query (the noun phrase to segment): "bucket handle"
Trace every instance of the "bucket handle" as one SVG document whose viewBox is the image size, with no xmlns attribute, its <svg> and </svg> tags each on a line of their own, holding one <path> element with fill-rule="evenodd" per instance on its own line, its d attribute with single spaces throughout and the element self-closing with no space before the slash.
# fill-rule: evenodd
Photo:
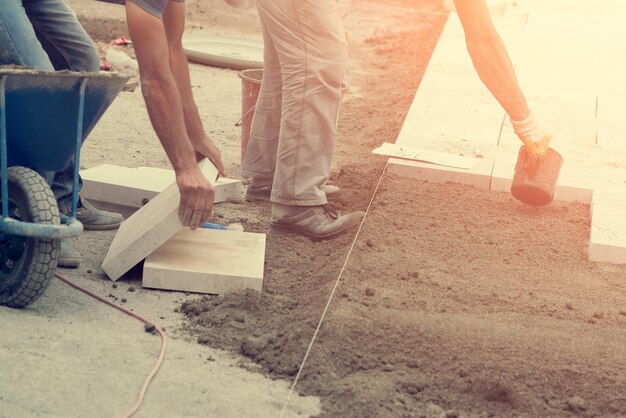
<svg viewBox="0 0 626 418">
<path fill-rule="evenodd" d="M 235 127 L 239 127 L 242 125 L 243 119 L 247 117 L 249 114 L 255 110 L 256 105 L 254 106 L 252 106 L 239 120 L 235 123 Z"/>
</svg>

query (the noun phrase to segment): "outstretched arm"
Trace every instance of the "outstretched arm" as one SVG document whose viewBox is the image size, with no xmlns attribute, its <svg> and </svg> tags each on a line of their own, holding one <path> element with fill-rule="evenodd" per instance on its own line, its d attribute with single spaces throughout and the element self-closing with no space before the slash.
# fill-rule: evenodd
<svg viewBox="0 0 626 418">
<path fill-rule="evenodd" d="M 142 90 L 152 125 L 176 173 L 176 179 L 181 195 L 179 214 L 184 225 L 194 228 L 205 222 L 210 215 L 212 209 L 215 190 L 209 181 L 205 179 L 198 167 L 195 153 L 196 149 L 187 132 L 183 107 L 183 101 L 175 77 L 170 68 L 168 40 L 162 20 L 150 14 L 131 1 L 126 1 L 127 22 L 139 65 Z"/>
<path fill-rule="evenodd" d="M 493 24 L 486 2 L 482 0 L 454 0 L 456 9 L 464 29 L 467 48 L 475 68 L 481 80 L 491 92 L 511 118 L 519 121 L 527 118 L 530 112 L 523 94 L 519 86 L 514 69 L 506 49 Z"/>
<path fill-rule="evenodd" d="M 519 86 L 515 72 L 505 46 L 494 26 L 485 0 L 453 0 L 464 30 L 467 48 L 475 68 L 481 80 L 501 105 L 509 116 L 514 126 L 515 131 L 518 136 L 526 145 L 529 151 L 541 154 L 547 149 L 551 137 L 542 130 L 532 114 L 527 104 L 526 99 Z"/>
<path fill-rule="evenodd" d="M 187 134 L 196 152 L 210 159 L 214 164 L 222 176 L 226 176 L 225 169 L 221 160 L 221 155 L 218 149 L 206 135 L 202 123 L 192 92 L 190 77 L 187 59 L 182 46 L 182 39 L 185 23 L 185 3 L 170 1 L 163 15 L 163 23 L 166 34 L 169 52 L 169 66 L 179 91 Z"/>
</svg>

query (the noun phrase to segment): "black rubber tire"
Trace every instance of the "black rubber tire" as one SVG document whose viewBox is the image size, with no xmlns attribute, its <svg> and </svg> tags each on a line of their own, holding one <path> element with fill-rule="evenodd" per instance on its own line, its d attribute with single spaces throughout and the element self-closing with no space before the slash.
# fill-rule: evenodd
<svg viewBox="0 0 626 418">
<path fill-rule="evenodd" d="M 57 266 L 61 242 L 57 239 L 28 237 L 23 255 L 20 260 L 15 272 L 11 272 L 11 278 L 4 283 L 0 282 L 0 303 L 9 307 L 22 308 L 32 303 L 42 296 L 49 285 Z M 43 177 L 33 170 L 22 167 L 9 167 L 8 172 L 8 185 L 9 203 L 20 209 L 21 221 L 43 224 L 60 224 L 60 218 L 57 204 L 50 187 Z"/>
</svg>

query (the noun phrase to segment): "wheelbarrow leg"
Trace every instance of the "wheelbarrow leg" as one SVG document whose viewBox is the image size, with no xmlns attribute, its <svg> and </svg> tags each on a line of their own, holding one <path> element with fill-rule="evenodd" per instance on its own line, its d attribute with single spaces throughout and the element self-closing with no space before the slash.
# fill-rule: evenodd
<svg viewBox="0 0 626 418">
<path fill-rule="evenodd" d="M 76 144 L 74 160 L 73 187 L 71 217 L 73 221 L 76 217 L 79 196 L 77 191 L 79 182 L 80 152 L 82 143 L 83 131 L 84 105 L 85 99 L 85 91 L 89 78 L 84 78 L 82 81 L 79 92 L 79 102 L 77 124 Z"/>
<path fill-rule="evenodd" d="M 6 99 L 5 94 L 7 77 L 5 74 L 0 81 L 0 162 L 1 188 L 2 210 L 2 218 L 8 218 L 8 201 L 7 158 L 7 148 L 6 125 Z"/>
</svg>

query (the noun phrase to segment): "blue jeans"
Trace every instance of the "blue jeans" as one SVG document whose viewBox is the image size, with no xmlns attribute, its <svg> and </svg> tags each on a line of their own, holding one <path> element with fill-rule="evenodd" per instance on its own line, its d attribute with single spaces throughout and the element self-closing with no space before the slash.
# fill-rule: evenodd
<svg viewBox="0 0 626 418">
<path fill-rule="evenodd" d="M 0 0 L 2 4 L 0 8 L 0 65 L 12 64 L 25 66 L 45 71 L 64 70 L 87 72 L 99 72 L 99 56 L 90 38 L 78 21 L 73 11 L 61 0 Z M 50 183 L 62 213 L 70 213 L 73 184 L 74 161 L 72 160 L 63 172 L 45 174 Z M 82 186 L 82 179 L 79 183 L 78 193 Z"/>
</svg>

